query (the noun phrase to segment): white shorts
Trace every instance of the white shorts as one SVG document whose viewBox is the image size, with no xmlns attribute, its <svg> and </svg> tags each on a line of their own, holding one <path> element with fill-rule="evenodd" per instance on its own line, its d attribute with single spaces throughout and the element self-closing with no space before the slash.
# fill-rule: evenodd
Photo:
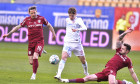
<svg viewBox="0 0 140 84">
<path fill-rule="evenodd" d="M 69 57 L 71 57 L 71 53 L 73 50 L 73 53 L 77 56 L 85 56 L 84 50 L 82 44 L 73 42 L 65 42 L 63 47 L 63 51 L 66 51 L 68 53 Z"/>
</svg>

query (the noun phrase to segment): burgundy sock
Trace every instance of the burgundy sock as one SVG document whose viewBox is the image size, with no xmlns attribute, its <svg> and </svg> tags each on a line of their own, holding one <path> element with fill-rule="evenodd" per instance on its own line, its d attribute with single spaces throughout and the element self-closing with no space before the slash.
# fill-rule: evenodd
<svg viewBox="0 0 140 84">
<path fill-rule="evenodd" d="M 118 84 L 126 84 L 125 81 L 116 80 L 118 81 Z"/>
<path fill-rule="evenodd" d="M 37 72 L 38 64 L 38 59 L 33 59 L 33 73 L 36 73 Z"/>
<path fill-rule="evenodd" d="M 79 78 L 77 79 L 69 79 L 69 82 L 74 83 L 84 83 L 84 79 L 83 78 Z"/>
</svg>

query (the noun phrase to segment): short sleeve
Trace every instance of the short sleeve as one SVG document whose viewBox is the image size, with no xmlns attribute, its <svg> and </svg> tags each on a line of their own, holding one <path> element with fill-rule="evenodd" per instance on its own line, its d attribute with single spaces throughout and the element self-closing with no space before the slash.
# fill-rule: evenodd
<svg viewBox="0 0 140 84">
<path fill-rule="evenodd" d="M 129 58 L 128 64 L 128 68 L 133 68 L 132 62 Z"/>
<path fill-rule="evenodd" d="M 19 24 L 23 27 L 26 25 L 27 18 L 26 18 Z"/>
<path fill-rule="evenodd" d="M 48 22 L 43 16 L 43 24 L 46 25 L 48 24 Z"/>
</svg>

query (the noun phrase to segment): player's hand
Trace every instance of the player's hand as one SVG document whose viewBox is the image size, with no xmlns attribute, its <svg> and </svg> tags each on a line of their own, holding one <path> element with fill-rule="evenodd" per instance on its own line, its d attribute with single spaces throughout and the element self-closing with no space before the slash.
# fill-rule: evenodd
<svg viewBox="0 0 140 84">
<path fill-rule="evenodd" d="M 56 38 L 56 35 L 53 35 L 53 40 L 57 39 Z"/>
<path fill-rule="evenodd" d="M 78 30 L 76 29 L 72 29 L 73 32 L 76 32 Z"/>
<path fill-rule="evenodd" d="M 4 34 L 3 37 L 4 38 L 8 36 L 8 34 Z"/>
</svg>

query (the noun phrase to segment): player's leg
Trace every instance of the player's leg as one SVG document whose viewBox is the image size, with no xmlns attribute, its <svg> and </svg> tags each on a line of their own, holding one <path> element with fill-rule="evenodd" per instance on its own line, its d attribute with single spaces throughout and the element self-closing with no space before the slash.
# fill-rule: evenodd
<svg viewBox="0 0 140 84">
<path fill-rule="evenodd" d="M 28 47 L 28 54 L 29 62 L 32 66 L 33 64 L 33 58 L 34 50 L 34 46 L 31 44 L 29 44 Z"/>
<path fill-rule="evenodd" d="M 88 71 L 88 67 L 87 62 L 85 56 L 84 50 L 82 45 L 81 44 L 77 44 L 77 47 L 73 50 L 75 51 L 73 51 L 76 56 L 78 56 L 78 57 L 80 60 L 82 64 L 83 70 L 84 68 L 84 73 L 85 75 L 89 75 Z"/>
<path fill-rule="evenodd" d="M 119 80 L 116 80 L 115 76 L 111 74 L 108 76 L 108 78 L 109 84 L 133 84 L 132 82 L 125 80 L 121 80 L 123 81 Z"/>
<path fill-rule="evenodd" d="M 117 83 L 116 79 L 114 75 L 110 74 L 109 76 L 108 74 L 108 78 L 109 84 L 117 84 Z"/>
<path fill-rule="evenodd" d="M 84 73 L 85 75 L 89 75 L 88 71 L 88 67 L 87 62 L 85 58 L 85 56 L 78 56 L 78 57 L 80 60 L 82 64 L 83 70 L 84 68 Z"/>
<path fill-rule="evenodd" d="M 39 65 L 38 60 L 39 54 L 35 52 L 34 51 L 33 60 L 33 67 L 32 65 L 33 69 L 33 73 L 31 77 L 31 80 L 35 80 L 36 79 L 36 75 L 37 69 Z"/>
<path fill-rule="evenodd" d="M 89 81 L 97 81 L 97 76 L 94 74 L 90 75 L 89 75 L 83 78 L 71 79 L 61 79 L 61 82 L 72 83 L 83 83 Z"/>
<path fill-rule="evenodd" d="M 119 80 L 116 80 L 116 84 L 133 84 L 132 82 L 125 80 L 121 80 L 123 81 Z"/>
<path fill-rule="evenodd" d="M 68 54 L 66 51 L 62 51 L 62 57 L 60 63 L 59 61 L 58 71 L 56 76 L 53 77 L 56 79 L 60 79 L 61 78 L 61 74 L 64 68 L 65 64 L 66 61 L 69 55 Z"/>
<path fill-rule="evenodd" d="M 28 56 L 29 60 L 29 62 L 32 66 L 33 64 L 33 56 Z"/>
<path fill-rule="evenodd" d="M 67 60 L 67 58 L 71 56 L 71 51 L 72 51 L 71 47 L 69 43 L 64 43 L 64 46 L 63 47 L 61 61 L 59 63 L 57 75 L 53 77 L 56 79 L 60 79 L 61 78 L 61 74 L 64 68 L 66 60 Z"/>
<path fill-rule="evenodd" d="M 44 44 L 42 43 L 37 43 L 35 47 L 35 51 L 33 55 L 33 73 L 31 77 L 31 80 L 35 80 L 36 79 L 36 75 L 39 64 L 38 61 L 38 57 L 41 56 Z"/>
</svg>

